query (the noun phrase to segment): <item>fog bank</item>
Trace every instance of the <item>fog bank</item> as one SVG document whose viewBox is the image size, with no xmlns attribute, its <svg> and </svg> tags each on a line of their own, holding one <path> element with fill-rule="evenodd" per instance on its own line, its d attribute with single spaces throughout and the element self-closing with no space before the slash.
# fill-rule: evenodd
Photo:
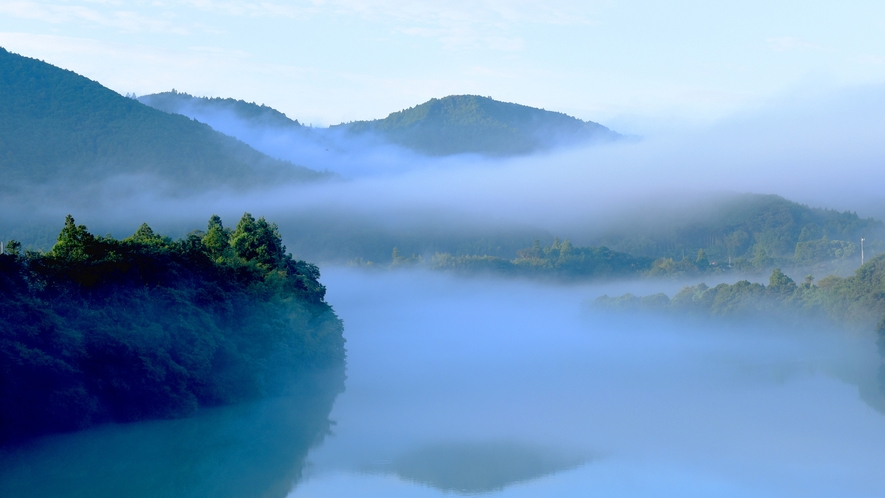
<svg viewBox="0 0 885 498">
<path fill-rule="evenodd" d="M 882 85 L 787 97 L 702 129 L 683 129 L 644 138 L 638 142 L 624 142 L 567 149 L 527 157 L 487 160 L 475 156 L 428 159 L 398 150 L 385 150 L 369 147 L 357 153 L 377 154 L 378 164 L 391 165 L 391 169 L 334 181 L 317 184 L 280 185 L 258 191 L 233 188 L 215 191 L 168 194 L 162 179 L 146 177 L 114 178 L 88 188 L 72 190 L 64 184 L 22 187 L 4 186 L 0 232 L 14 231 L 9 227 L 34 220 L 59 225 L 67 212 L 97 232 L 126 236 L 142 222 L 175 235 L 203 226 L 210 213 L 218 213 L 231 225 L 245 210 L 279 223 L 290 247 L 296 238 L 322 239 L 331 231 L 391 234 L 380 246 L 396 245 L 398 234 L 423 231 L 441 239 L 466 234 L 474 238 L 489 237 L 489 233 L 518 233 L 516 245 L 555 235 L 586 245 L 611 232 L 651 233 L 663 226 L 705 219 L 732 192 L 774 193 L 811 206 L 856 211 L 859 215 L 885 218 L 885 201 L 878 191 L 885 178 L 885 148 L 881 140 L 885 127 L 880 118 L 885 112 L 885 89 Z M 309 167 L 334 170 L 339 163 L 318 161 Z M 363 163 L 355 160 L 337 170 L 346 175 Z M 343 245 L 352 243 L 344 236 L 333 243 Z M 298 143 L 281 146 L 298 150 Z"/>
<path fill-rule="evenodd" d="M 348 390 L 338 399 L 331 416 L 337 423 L 334 436 L 308 456 L 313 471 L 291 496 L 444 496 L 445 488 L 431 480 L 415 480 L 391 467 L 403 456 L 425 454 L 442 443 L 480 449 L 508 444 L 520 448 L 536 448 L 540 455 L 578 455 L 584 463 L 504 486 L 499 496 L 877 496 L 885 491 L 875 466 L 885 454 L 885 417 L 871 406 L 882 406 L 874 375 L 879 361 L 871 336 L 846 336 L 827 330 L 782 330 L 763 327 L 689 326 L 668 320 L 580 313 L 579 301 L 605 293 L 618 293 L 623 287 L 589 285 L 569 288 L 484 280 L 461 280 L 435 274 L 400 272 L 370 275 L 345 269 L 327 269 L 323 280 L 348 330 Z M 463 450 L 468 457 L 479 458 L 475 472 L 499 468 L 503 459 L 479 450 Z M 656 290 L 631 284 L 636 292 Z M 390 472 L 370 471 L 386 465 Z"/>
</svg>

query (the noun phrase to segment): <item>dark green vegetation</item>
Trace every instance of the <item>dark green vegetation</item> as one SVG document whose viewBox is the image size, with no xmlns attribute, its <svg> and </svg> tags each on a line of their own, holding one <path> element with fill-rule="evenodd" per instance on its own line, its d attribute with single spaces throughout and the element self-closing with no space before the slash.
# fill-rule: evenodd
<svg viewBox="0 0 885 498">
<path fill-rule="evenodd" d="M 652 266 L 651 258 L 638 258 L 611 250 L 606 247 L 575 247 L 567 239 L 561 243 L 557 237 L 550 246 L 542 247 L 537 240 L 532 247 L 518 251 L 517 258 L 509 260 L 493 256 L 453 256 L 449 254 L 436 254 L 429 265 L 433 269 L 454 271 L 464 273 L 494 273 L 509 276 L 540 277 L 567 280 L 619 277 L 642 274 Z M 409 264 L 415 258 L 404 258 L 394 249 L 393 265 Z"/>
<path fill-rule="evenodd" d="M 344 365 L 342 325 L 324 299 L 325 288 L 318 282 L 318 268 L 287 255 L 276 226 L 246 213 L 233 231 L 224 227 L 216 215 L 211 218 L 206 232 L 193 232 L 178 241 L 156 235 L 146 224 L 126 240 L 94 236 L 69 216 L 54 248 L 49 253 L 0 254 L 0 443 L 48 432 L 76 430 L 99 422 L 181 417 L 201 407 L 235 402 L 283 391 L 288 381 L 299 372 Z"/>
<path fill-rule="evenodd" d="M 639 297 L 629 294 L 618 297 L 603 296 L 594 301 L 596 306 L 607 309 L 663 311 L 685 316 L 710 317 L 783 319 L 807 322 L 825 320 L 838 324 L 871 328 L 879 323 L 880 332 L 885 333 L 884 322 L 879 322 L 885 314 L 885 255 L 880 255 L 861 266 L 853 275 L 848 277 L 828 276 L 815 283 L 811 274 L 798 284 L 779 269 L 775 269 L 770 276 L 768 286 L 743 280 L 733 284 L 722 284 L 712 287 L 702 284 L 684 288 L 671 299 L 664 294 Z"/>
<path fill-rule="evenodd" d="M 391 260 L 388 252 L 380 259 L 374 246 L 370 258 L 357 252 L 351 259 L 357 265 L 379 266 L 390 261 L 392 266 L 423 265 L 433 269 L 470 273 L 492 273 L 511 276 L 536 277 L 569 280 L 633 276 L 661 277 L 668 276 L 684 277 L 736 272 L 759 274 L 778 266 L 805 273 L 848 273 L 860 264 L 860 238 L 865 237 L 865 251 L 867 258 L 882 252 L 884 246 L 881 238 L 885 227 L 879 220 L 860 218 L 854 213 L 812 208 L 786 200 L 778 196 L 749 194 L 731 197 L 698 216 L 702 220 L 644 233 L 638 237 L 613 235 L 597 238 L 587 237 L 603 245 L 579 247 L 556 238 L 544 247 L 538 239 L 532 247 L 514 250 L 530 233 L 513 234 L 499 233 L 492 243 L 461 246 L 460 251 L 446 249 L 445 240 L 437 241 L 436 252 L 432 243 L 423 247 L 413 243 L 398 247 Z M 396 244 L 396 238 L 374 235 L 373 246 L 386 242 Z M 340 247 L 357 247 L 340 243 Z M 306 239 L 316 243 L 319 239 Z"/>
<path fill-rule="evenodd" d="M 140 102 L 163 111 L 201 117 L 211 123 L 214 118 L 234 117 L 250 127 L 269 127 L 307 133 L 312 140 L 327 143 L 342 132 L 345 137 L 362 138 L 395 144 L 426 155 L 439 156 L 469 153 L 497 156 L 508 156 L 532 153 L 549 149 L 562 145 L 572 145 L 593 141 L 609 141 L 623 137 L 598 123 L 583 121 L 568 115 L 472 95 L 450 96 L 429 101 L 414 107 L 393 113 L 383 119 L 345 123 L 322 129 L 307 128 L 270 107 L 233 99 L 196 97 L 174 91 L 138 97 Z M 366 147 L 364 140 L 355 143 L 359 147 Z M 333 140 L 340 147 L 346 145 Z"/>
<path fill-rule="evenodd" d="M 251 125 L 284 128 L 299 128 L 304 127 L 296 120 L 292 120 L 282 113 L 268 106 L 256 104 L 230 98 L 217 98 L 197 97 L 173 90 L 169 92 L 165 92 L 138 97 L 138 101 L 146 105 L 169 113 L 190 115 L 195 114 L 227 113 Z"/>
<path fill-rule="evenodd" d="M 777 266 L 796 274 L 849 274 L 860 264 L 860 238 L 865 237 L 866 258 L 883 252 L 883 224 L 878 220 L 861 218 L 854 213 L 812 208 L 771 195 L 746 194 L 726 196 L 693 214 L 694 221 L 667 224 L 662 222 L 647 230 L 633 226 L 627 231 L 605 235 L 581 234 L 579 228 L 571 231 L 577 235 L 566 246 L 565 256 L 552 233 L 525 225 L 490 226 L 479 221 L 472 223 L 441 217 L 419 217 L 391 220 L 353 213 L 306 213 L 282 215 L 280 223 L 287 233 L 297 233 L 298 237 L 286 242 L 292 252 L 310 260 L 334 263 L 352 262 L 380 267 L 394 263 L 391 254 L 393 248 L 409 260 L 400 262 L 465 273 L 488 272 L 517 276 L 570 279 L 640 275 L 652 277 L 685 277 L 734 272 L 764 274 Z M 49 229 L 39 224 L 13 225 L 15 218 L 5 218 L 0 225 L 0 231 L 23 241 L 26 247 L 47 248 L 58 228 Z M 177 226 L 164 228 L 183 235 L 185 229 Z"/>
<path fill-rule="evenodd" d="M 217 132 L 208 126 L 183 117 L 162 112 L 120 95 L 84 77 L 37 60 L 17 55 L 0 48 L 0 170 L 7 188 L 13 183 L 38 184 L 61 181 L 67 184 L 81 185 L 118 176 L 149 175 L 172 186 L 195 189 L 226 185 L 239 187 L 260 185 L 281 181 L 301 181 L 322 178 L 324 174 L 270 158 L 237 140 Z"/>
<path fill-rule="evenodd" d="M 695 221 L 668 224 L 662 223 L 647 231 L 632 228 L 627 232 L 584 237 L 594 245 L 578 246 L 550 237 L 546 246 L 542 242 L 548 235 L 535 231 L 539 240 L 533 247 L 517 249 L 532 232 L 499 233 L 484 245 L 463 244 L 454 250 L 446 246 L 446 239 L 422 246 L 409 240 L 375 234 L 371 251 L 353 251 L 350 257 L 361 265 L 373 260 L 376 266 L 389 261 L 395 266 L 423 264 L 431 268 L 469 273 L 489 272 L 508 275 L 570 279 L 639 275 L 652 277 L 667 276 L 695 276 L 733 272 L 758 273 L 781 267 L 809 273 L 848 273 L 860 264 L 860 238 L 865 237 L 865 251 L 868 258 L 883 251 L 883 223 L 872 218 L 862 219 L 855 213 L 813 208 L 772 195 L 745 194 L 729 196 L 710 205 L 705 212 L 694 213 Z M 398 247 L 399 258 L 389 259 L 389 248 L 382 258 L 377 246 L 385 242 Z M 368 249 L 369 245 L 349 245 L 339 241 L 338 247 Z M 323 236 L 334 237 L 334 230 Z M 322 240 L 306 238 L 313 243 Z"/>
<path fill-rule="evenodd" d="M 878 371 L 878 384 L 881 392 L 885 394 L 885 255 L 880 255 L 864 264 L 850 277 L 827 276 L 816 283 L 810 274 L 799 284 L 779 269 L 772 271 L 768 286 L 743 280 L 732 284 L 719 284 L 712 288 L 702 283 L 696 286 L 686 287 L 671 298 L 662 293 L 640 297 L 630 294 L 617 297 L 601 296 L 591 304 L 594 308 L 622 312 L 656 312 L 697 319 L 727 319 L 731 321 L 747 321 L 759 324 L 795 327 L 801 330 L 814 329 L 823 325 L 831 328 L 866 331 L 876 330 L 878 351 L 881 361 Z"/>
<path fill-rule="evenodd" d="M 468 153 L 501 156 L 525 154 L 549 149 L 559 145 L 568 145 L 595 140 L 614 140 L 622 136 L 597 123 L 586 122 L 564 114 L 511 103 L 499 102 L 490 98 L 471 95 L 459 95 L 434 99 L 414 107 L 393 113 L 383 119 L 347 123 L 331 127 L 333 129 L 342 129 L 352 134 L 371 134 L 384 140 L 425 154 L 437 156 Z"/>
<path fill-rule="evenodd" d="M 719 271 L 730 264 L 733 269 L 744 271 L 762 271 L 777 267 L 810 268 L 818 265 L 845 262 L 852 268 L 860 264 L 860 238 L 866 237 L 865 247 L 868 256 L 885 250 L 882 240 L 885 228 L 882 222 L 871 218 L 863 219 L 854 213 L 808 207 L 774 195 L 746 194 L 728 197 L 711 205 L 703 212 L 691 213 L 698 221 L 663 224 L 634 236 L 635 230 L 613 233 L 594 241 L 618 251 L 657 259 L 653 273 L 674 274 L 688 274 L 700 271 Z"/>
</svg>

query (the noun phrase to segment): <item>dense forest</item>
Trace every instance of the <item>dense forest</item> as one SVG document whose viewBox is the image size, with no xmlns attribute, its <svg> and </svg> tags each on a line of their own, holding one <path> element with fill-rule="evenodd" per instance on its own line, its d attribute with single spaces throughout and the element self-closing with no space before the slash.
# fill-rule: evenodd
<svg viewBox="0 0 885 498">
<path fill-rule="evenodd" d="M 678 271 L 673 264 L 689 257 L 693 262 L 700 250 L 713 267 L 727 265 L 742 271 L 769 270 L 775 266 L 788 267 L 810 267 L 847 260 L 852 269 L 860 263 L 860 239 L 864 237 L 868 254 L 876 254 L 885 250 L 885 226 L 881 221 L 870 218 L 861 218 L 855 213 L 808 207 L 776 195 L 743 194 L 722 196 L 705 208 L 704 212 L 691 213 L 698 221 L 665 223 L 637 235 L 630 232 L 615 232 L 594 239 L 594 243 L 605 245 L 615 250 L 661 260 L 655 265 L 665 272 Z"/>
<path fill-rule="evenodd" d="M 779 266 L 797 272 L 824 274 L 835 273 L 847 274 L 860 264 L 860 238 L 865 237 L 865 253 L 868 258 L 882 252 L 885 247 L 882 240 L 884 226 L 879 220 L 859 218 L 855 213 L 811 208 L 776 196 L 747 194 L 730 198 L 717 207 L 706 221 L 689 223 L 671 228 L 668 235 L 645 234 L 640 240 L 610 236 L 605 238 L 612 246 L 576 246 L 567 239 L 562 241 L 555 237 L 545 246 L 537 238 L 532 246 L 514 250 L 514 246 L 526 238 L 530 233 L 499 234 L 493 244 L 461 245 L 462 251 L 437 251 L 428 257 L 427 251 L 415 251 L 415 243 L 394 247 L 393 255 L 377 259 L 377 249 L 372 251 L 374 258 L 359 256 L 350 259 L 353 265 L 381 267 L 390 263 L 390 267 L 417 266 L 466 274 L 488 273 L 509 276 L 571 280 L 633 276 L 654 277 L 686 277 L 729 273 L 758 274 Z M 613 248 L 632 247 L 637 242 L 656 248 L 666 256 L 654 258 Z M 374 243 L 386 240 L 376 233 Z M 676 257 L 669 256 L 678 249 L 682 254 Z M 636 253 L 655 253 L 640 249 Z"/>
<path fill-rule="evenodd" d="M 792 274 L 849 275 L 860 263 L 860 238 L 865 237 L 865 254 L 868 259 L 883 252 L 883 223 L 877 220 L 860 218 L 856 213 L 812 208 L 772 195 L 743 194 L 727 196 L 709 209 L 702 220 L 662 226 L 659 231 L 647 231 L 640 236 L 610 234 L 603 236 L 583 235 L 579 229 L 572 230 L 584 244 L 577 244 L 571 238 L 562 243 L 548 231 L 525 225 L 484 226 L 480 223 L 454 225 L 448 220 L 407 224 L 393 224 L 357 213 L 336 213 L 282 214 L 278 221 L 287 233 L 298 233 L 299 237 L 286 241 L 291 251 L 308 260 L 339 264 L 348 263 L 380 267 L 396 264 L 401 266 L 406 256 L 409 264 L 464 273 L 496 273 L 514 276 L 571 279 L 638 275 L 650 277 L 687 277 L 727 273 L 764 274 L 779 266 Z M 48 250 L 59 228 L 37 223 L 13 225 L 15 218 L 5 218 L 0 225 L 5 236 L 20 239 L 27 247 Z M 181 234 L 187 233 L 183 225 L 163 228 Z M 398 249 L 398 264 L 391 256 L 393 247 Z"/>
<path fill-rule="evenodd" d="M 50 432 L 76 430 L 99 422 L 181 417 L 200 407 L 230 403 L 285 391 L 293 377 L 303 372 L 332 368 L 343 372 L 344 344 L 342 324 L 325 301 L 317 267 L 288 255 L 276 225 L 246 213 L 234 229 L 225 228 L 217 215 L 211 218 L 205 231 L 196 231 L 177 241 L 156 234 L 145 224 L 125 240 L 93 235 L 69 215 L 54 247 L 46 253 L 22 252 L 20 244 L 10 241 L 0 263 L 0 443 Z"/>
<path fill-rule="evenodd" d="M 650 270 L 653 261 L 649 258 L 636 258 L 628 254 L 613 251 L 606 247 L 574 247 L 568 239 L 561 241 L 556 237 L 552 244 L 543 248 L 537 239 L 533 246 L 520 250 L 516 258 L 510 260 L 494 256 L 455 256 L 444 253 L 435 255 L 430 262 L 430 269 L 468 273 L 492 273 L 507 276 L 546 278 L 561 280 L 576 280 L 621 277 L 640 275 Z M 417 258 L 400 256 L 395 248 L 392 263 L 395 267 L 418 262 Z"/>
<path fill-rule="evenodd" d="M 571 145 L 592 141 L 603 141 L 619 139 L 620 135 L 597 123 L 584 121 L 564 114 L 511 103 L 497 101 L 490 98 L 472 95 L 458 95 L 434 99 L 414 107 L 393 113 L 383 119 L 345 123 L 330 128 L 344 130 L 352 134 L 371 134 L 390 142 L 425 154 L 438 156 L 455 154 L 472 153 L 493 156 L 507 156 L 525 154 L 546 150 L 561 145 Z"/>
<path fill-rule="evenodd" d="M 450 96 L 429 101 L 411 108 L 395 112 L 382 119 L 344 123 L 326 128 L 306 127 L 273 108 L 230 98 L 215 98 L 197 97 L 173 90 L 139 97 L 140 102 L 163 111 L 193 117 L 220 129 L 230 129 L 228 119 L 235 118 L 248 127 L 282 130 L 297 134 L 303 138 L 338 148 L 348 149 L 347 138 L 360 139 L 349 145 L 362 148 L 373 141 L 394 144 L 425 155 L 440 156 L 469 153 L 493 156 L 509 156 L 533 153 L 564 145 L 573 145 L 596 141 L 619 140 L 620 135 L 597 123 L 585 121 L 564 114 L 472 95 Z"/>
<path fill-rule="evenodd" d="M 39 184 L 61 181 L 71 184 L 86 184 L 121 175 L 150 175 L 175 187 L 185 187 L 190 190 L 224 185 L 244 187 L 269 184 L 273 182 L 314 180 L 330 176 L 300 166 L 270 158 L 235 139 L 222 134 L 203 124 L 181 116 L 162 112 L 120 95 L 87 78 L 40 61 L 14 54 L 0 48 L 0 169 L 7 189 L 12 184 Z"/>
<path fill-rule="evenodd" d="M 732 284 L 723 283 L 712 287 L 702 284 L 686 287 L 671 298 L 662 293 L 640 297 L 630 294 L 616 297 L 600 296 L 591 305 L 603 309 L 637 311 L 641 310 L 672 313 L 682 316 L 742 318 L 753 319 L 763 317 L 767 320 L 797 320 L 807 323 L 823 320 L 836 324 L 869 328 L 877 326 L 885 342 L 885 255 L 880 255 L 867 262 L 848 277 L 828 276 L 817 281 L 811 274 L 798 283 L 777 267 L 772 271 L 767 285 L 742 280 Z"/>
<path fill-rule="evenodd" d="M 219 98 L 197 97 L 183 92 L 173 91 L 141 96 L 136 99 L 146 105 L 165 112 L 190 116 L 210 115 L 216 113 L 220 114 L 226 113 L 254 126 L 264 126 L 282 128 L 300 128 L 304 127 L 298 121 L 288 118 L 285 114 L 265 105 L 260 105 L 230 98 Z"/>
<path fill-rule="evenodd" d="M 298 239 L 296 252 L 320 260 L 340 262 L 344 260 L 377 267 L 407 263 L 466 273 L 488 272 L 512 275 L 579 279 L 600 276 L 631 275 L 684 277 L 735 272 L 761 274 L 777 267 L 814 274 L 848 274 L 860 264 L 860 239 L 865 237 L 865 253 L 868 258 L 885 251 L 885 226 L 881 221 L 860 217 L 855 213 L 813 208 L 774 195 L 730 194 L 710 205 L 707 212 L 697 214 L 692 221 L 675 222 L 670 226 L 662 223 L 653 230 L 643 231 L 637 229 L 616 233 L 582 235 L 579 229 L 574 230 L 575 237 L 591 244 L 577 244 L 567 240 L 560 242 L 553 234 L 526 226 L 483 228 L 474 226 L 447 233 L 443 222 L 409 230 L 400 226 L 397 231 L 368 219 L 322 219 L 322 223 L 304 218 L 284 220 L 282 224 L 307 236 Z M 390 255 L 395 246 L 399 260 Z"/>
</svg>

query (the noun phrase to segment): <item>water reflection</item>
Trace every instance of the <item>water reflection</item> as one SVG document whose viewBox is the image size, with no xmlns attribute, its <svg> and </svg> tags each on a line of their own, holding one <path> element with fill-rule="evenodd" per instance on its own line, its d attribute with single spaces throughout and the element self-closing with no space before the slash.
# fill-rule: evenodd
<svg viewBox="0 0 885 498">
<path fill-rule="evenodd" d="M 0 496 L 11 497 L 229 497 L 256 497 L 277 498 L 285 496 L 301 478 L 307 452 L 329 434 L 332 423 L 328 418 L 334 400 L 343 389 L 343 369 L 301 379 L 290 395 L 238 405 L 204 410 L 190 418 L 102 426 L 75 433 L 45 437 L 18 448 L 4 450 L 0 455 Z"/>
<path fill-rule="evenodd" d="M 348 327 L 348 392 L 337 400 L 332 417 L 339 422 L 335 436 L 310 452 L 311 474 L 292 492 L 291 497 L 442 497 L 465 493 L 507 497 L 568 496 L 790 497 L 885 496 L 885 487 L 875 467 L 885 456 L 885 418 L 872 408 L 877 398 L 876 372 L 881 363 L 873 337 L 806 328 L 795 330 L 764 325 L 692 324 L 655 317 L 580 313 L 582 299 L 616 291 L 607 286 L 566 287 L 513 281 L 451 278 L 445 275 L 400 272 L 364 273 L 342 269 L 324 272 L 330 300 Z M 542 458 L 571 451 L 594 459 L 589 464 L 565 460 L 547 464 Z"/>
<path fill-rule="evenodd" d="M 469 494 L 478 494 L 501 490 L 510 485 L 525 482 L 562 471 L 575 468 L 585 463 L 586 458 L 510 441 L 488 442 L 451 442 L 422 446 L 401 455 L 391 462 L 367 467 L 368 472 L 391 474 L 405 480 L 433 487 L 442 491 Z"/>
</svg>

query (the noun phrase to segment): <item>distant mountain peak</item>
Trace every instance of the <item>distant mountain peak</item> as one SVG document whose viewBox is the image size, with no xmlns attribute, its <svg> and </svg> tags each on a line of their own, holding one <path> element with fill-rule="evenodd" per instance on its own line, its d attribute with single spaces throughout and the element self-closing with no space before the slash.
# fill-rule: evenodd
<svg viewBox="0 0 885 498">
<path fill-rule="evenodd" d="M 290 180 L 310 180 L 329 176 L 322 173 L 268 157 L 242 142 L 183 116 L 164 113 L 119 94 L 85 77 L 38 60 L 18 55 L 0 48 L 0 172 L 7 183 L 42 183 L 62 180 L 79 183 L 98 181 L 117 176 L 152 176 L 181 188 L 195 189 L 224 185 L 241 187 Z"/>
<path fill-rule="evenodd" d="M 220 131 L 242 138 L 244 131 L 240 125 L 245 125 L 253 131 L 264 128 L 302 132 L 303 140 L 327 143 L 330 139 L 339 148 L 362 148 L 374 143 L 393 144 L 424 155 L 443 156 L 462 154 L 476 154 L 488 156 L 513 156 L 541 152 L 559 147 L 617 140 L 624 137 L 596 122 L 581 120 L 563 113 L 502 101 L 480 95 L 453 95 L 432 99 L 410 108 L 390 113 L 386 118 L 366 121 L 355 121 L 332 126 L 327 129 L 306 127 L 270 107 L 233 99 L 197 97 L 174 91 L 138 97 L 140 102 L 166 112 L 182 114 L 207 123 Z M 347 136 L 361 138 L 347 144 Z M 230 118 L 234 118 L 239 124 L 233 125 Z M 343 141 L 338 140 L 343 131 Z"/>
<path fill-rule="evenodd" d="M 551 149 L 561 145 L 573 145 L 594 141 L 609 141 L 619 139 L 620 135 L 595 122 L 585 121 L 560 113 L 513 103 L 503 102 L 477 95 L 453 95 L 440 98 L 435 98 L 413 107 L 392 113 L 383 119 L 352 122 L 336 126 L 356 134 L 374 134 L 390 142 L 430 155 L 443 155 L 472 153 L 495 156 L 519 155 Z"/>
<path fill-rule="evenodd" d="M 228 113 L 237 118 L 254 125 L 278 127 L 302 127 L 301 123 L 288 117 L 284 113 L 263 104 L 257 104 L 231 98 L 207 97 L 199 97 L 172 89 L 171 91 L 142 96 L 137 99 L 144 104 L 168 113 L 191 115 L 205 115 L 209 113 Z"/>
</svg>

